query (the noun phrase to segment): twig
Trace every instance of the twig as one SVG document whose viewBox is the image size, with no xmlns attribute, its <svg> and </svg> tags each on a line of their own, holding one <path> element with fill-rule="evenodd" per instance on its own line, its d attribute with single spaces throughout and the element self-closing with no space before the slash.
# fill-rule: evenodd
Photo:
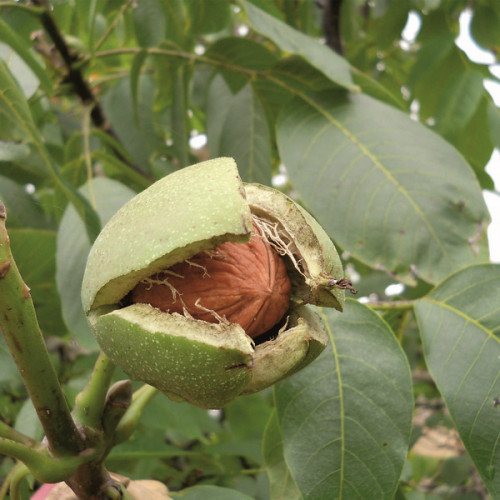
<svg viewBox="0 0 500 500">
<path fill-rule="evenodd" d="M 101 419 L 107 392 L 115 369 L 115 366 L 104 353 L 101 352 L 96 362 L 91 376 L 85 388 L 78 394 L 73 411 L 74 416 L 77 422 L 87 427 L 95 429 L 99 429 L 101 424 Z"/>
<path fill-rule="evenodd" d="M 412 310 L 415 304 L 415 300 L 400 300 L 398 301 L 382 301 L 368 302 L 364 304 L 369 307 L 376 310 L 383 310 L 387 311 L 396 310 Z"/>
<path fill-rule="evenodd" d="M 100 104 L 93 93 L 89 83 L 84 77 L 80 69 L 80 65 L 84 58 L 79 54 L 72 52 L 54 20 L 46 0 L 33 0 L 34 5 L 44 7 L 44 11 L 39 14 L 40 22 L 54 43 L 55 47 L 60 54 L 67 72 L 65 79 L 70 83 L 84 106 L 90 106 L 90 116 L 95 127 L 99 128 L 119 142 L 119 139 L 108 120 L 107 120 Z M 141 175 L 145 176 L 144 172 L 136 165 L 128 161 L 118 150 L 114 149 L 114 153 L 119 159 Z"/>
</svg>

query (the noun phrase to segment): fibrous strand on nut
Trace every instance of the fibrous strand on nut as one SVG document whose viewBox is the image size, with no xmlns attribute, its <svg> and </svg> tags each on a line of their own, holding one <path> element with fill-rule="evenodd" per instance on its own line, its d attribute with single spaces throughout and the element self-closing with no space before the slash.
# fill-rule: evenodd
<svg viewBox="0 0 500 500">
<path fill-rule="evenodd" d="M 248 243 L 225 242 L 209 252 L 202 252 L 155 275 L 138 284 L 131 292 L 131 300 L 135 303 L 147 303 L 163 311 L 182 314 L 185 312 L 193 318 L 213 323 L 225 321 L 239 324 L 250 337 L 254 338 L 268 331 L 282 319 L 289 307 L 291 285 L 283 258 L 280 254 L 288 253 L 280 243 L 276 243 L 271 230 L 261 220 L 254 218 L 253 235 Z"/>
</svg>

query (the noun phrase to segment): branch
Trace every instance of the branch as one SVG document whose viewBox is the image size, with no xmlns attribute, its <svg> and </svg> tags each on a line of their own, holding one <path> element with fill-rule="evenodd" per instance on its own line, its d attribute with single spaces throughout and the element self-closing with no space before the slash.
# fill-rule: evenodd
<svg viewBox="0 0 500 500">
<path fill-rule="evenodd" d="M 328 46 L 338 54 L 342 55 L 344 54 L 343 41 L 341 35 L 341 12 L 342 0 L 325 0 L 323 6 L 322 25 L 327 47 Z"/>
<path fill-rule="evenodd" d="M 71 416 L 68 406 L 46 348 L 38 323 L 33 303 L 28 286 L 24 283 L 10 250 L 9 239 L 5 224 L 7 216 L 4 205 L 0 201 L 0 328 L 19 371 L 49 442 L 50 449 L 55 456 L 77 453 L 83 449 L 83 441 Z"/>
<path fill-rule="evenodd" d="M 33 0 L 33 4 L 45 8 L 39 15 L 40 20 L 43 27 L 54 43 L 55 48 L 61 56 L 65 66 L 67 73 L 65 80 L 69 82 L 80 99 L 83 105 L 90 107 L 90 115 L 93 125 L 102 130 L 114 139 L 119 142 L 119 139 L 111 125 L 105 116 L 103 109 L 93 93 L 90 85 L 83 75 L 80 69 L 81 63 L 84 57 L 71 51 L 53 18 L 50 7 L 46 0 Z M 144 176 L 144 172 L 136 165 L 128 161 L 117 149 L 113 148 L 113 152 L 121 161 L 129 166 L 135 171 Z"/>
</svg>

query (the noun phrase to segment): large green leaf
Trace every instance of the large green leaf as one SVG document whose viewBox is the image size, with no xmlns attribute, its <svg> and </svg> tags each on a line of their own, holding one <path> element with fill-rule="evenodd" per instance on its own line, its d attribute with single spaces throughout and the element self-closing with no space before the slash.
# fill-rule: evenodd
<svg viewBox="0 0 500 500">
<path fill-rule="evenodd" d="M 438 119 L 436 125 L 438 131 L 445 137 L 450 139 L 456 136 L 465 126 L 474 114 L 479 104 L 484 93 L 483 81 L 483 77 L 480 72 L 471 70 L 464 70 L 457 75 L 451 82 L 439 103 L 437 111 L 437 115 Z"/>
<path fill-rule="evenodd" d="M 491 1 L 483 4 L 479 3 L 474 6 L 474 13 L 470 27 L 472 36 L 476 42 L 484 47 L 485 49 L 490 50 L 495 47 L 497 49 L 500 45 L 500 12 L 497 4 L 496 9 L 492 6 L 497 2 Z M 492 5 L 487 5 L 489 3 Z"/>
<path fill-rule="evenodd" d="M 358 302 L 351 299 L 346 302 L 345 313 L 330 310 L 325 313 L 331 344 L 317 360 L 304 370 L 274 387 L 279 426 L 282 434 L 285 461 L 305 499 L 350 498 L 391 499 L 395 493 L 406 456 L 411 427 L 413 402 L 409 367 L 403 352 L 392 331 L 377 314 Z"/>
<path fill-rule="evenodd" d="M 269 132 L 264 111 L 260 102 L 250 85 L 246 86 L 234 96 L 230 93 L 223 91 L 228 88 L 219 80 L 214 81 L 215 88 L 210 90 L 211 99 L 207 110 L 209 141 L 209 146 L 212 157 L 225 156 L 233 157 L 237 163 L 239 172 L 243 180 L 249 182 L 257 182 L 269 185 L 271 181 L 271 148 Z M 214 118 L 214 125 L 210 124 L 212 114 Z"/>
<path fill-rule="evenodd" d="M 317 40 L 304 34 L 260 9 L 248 1 L 243 1 L 250 23 L 253 29 L 272 40 L 280 49 L 287 53 L 301 56 L 317 69 L 323 73 L 332 81 L 342 87 L 354 90 L 356 89 L 351 77 L 349 63 L 325 45 L 320 44 Z"/>
<path fill-rule="evenodd" d="M 427 365 L 445 401 L 466 448 L 493 498 L 500 497 L 500 450 L 498 446 L 500 439 L 500 409 L 497 402 L 500 395 L 500 372 L 499 368 L 500 350 L 500 265 L 485 264 L 468 267 L 451 276 L 434 289 L 430 294 L 418 301 L 415 308 L 424 348 Z"/>
<path fill-rule="evenodd" d="M 295 482 L 289 470 L 284 458 L 283 451 L 283 441 L 276 411 L 273 411 L 266 428 L 263 440 L 263 452 L 266 469 L 270 485 L 270 500 L 279 500 L 283 499 L 292 500 L 302 500 L 302 495 Z"/>
<path fill-rule="evenodd" d="M 445 30 L 434 34 L 421 48 L 417 54 L 417 59 L 409 76 L 408 83 L 412 91 L 412 96 L 418 100 L 419 106 L 419 116 L 421 120 L 435 117 L 441 98 L 446 95 L 448 87 L 454 79 L 464 71 L 464 66 L 460 56 L 460 51 L 455 44 L 455 35 Z"/>
<path fill-rule="evenodd" d="M 49 225 L 49 220 L 43 212 L 41 204 L 36 201 L 35 197 L 27 193 L 24 187 L 7 178 L 0 175 L 0 199 L 4 204 L 7 210 L 7 226 L 9 229 L 16 227 L 42 228 L 47 229 Z"/>
<path fill-rule="evenodd" d="M 23 160 L 29 155 L 30 151 L 29 146 L 24 143 L 12 142 L 0 140 L 0 162 L 9 161 Z"/>
<path fill-rule="evenodd" d="M 0 59 L 0 135 L 3 140 L 22 141 L 41 140 L 40 134 L 34 125 L 27 102 L 24 96 L 11 75 L 4 62 Z"/>
<path fill-rule="evenodd" d="M 212 80 L 207 93 L 206 115 L 207 117 L 207 144 L 211 157 L 217 157 L 220 147 L 221 135 L 228 112 L 229 107 L 228 104 L 233 100 L 233 95 L 224 78 L 217 73 Z"/>
<path fill-rule="evenodd" d="M 230 4 L 229 0 L 186 0 L 185 3 L 190 21 L 189 29 L 192 34 L 206 34 L 220 31 L 230 22 Z"/>
<path fill-rule="evenodd" d="M 15 50 L 16 52 L 33 72 L 39 80 L 43 88 L 48 95 L 52 95 L 52 82 L 45 70 L 29 49 L 25 41 L 4 21 L 0 17 L 0 40 L 8 44 L 11 48 Z"/>
<path fill-rule="evenodd" d="M 137 40 L 142 47 L 154 47 L 164 40 L 166 28 L 165 14 L 160 0 L 140 0 L 133 10 L 134 16 L 134 23 Z"/>
<path fill-rule="evenodd" d="M 256 73 L 270 68 L 275 64 L 278 59 L 275 53 L 274 53 L 265 46 L 255 41 L 245 38 L 230 37 L 219 40 L 209 47 L 205 55 L 206 58 L 212 61 L 218 61 L 215 63 L 217 68 L 223 76 L 233 93 L 237 93 Z"/>
<path fill-rule="evenodd" d="M 155 127 L 155 121 L 153 113 L 153 105 L 155 89 L 152 79 L 148 76 L 142 76 L 135 85 L 139 86 L 137 95 L 133 96 L 129 80 L 124 78 L 113 85 L 103 99 L 103 108 L 119 139 L 135 162 L 145 171 L 149 170 L 151 157 L 164 146 L 164 140 L 160 139 L 158 131 Z M 137 115 L 135 112 L 134 99 L 137 105 Z"/>
<path fill-rule="evenodd" d="M 344 95 L 324 92 L 313 97 L 296 98 L 285 106 L 278 127 L 278 145 L 293 185 L 306 204 L 340 246 L 372 267 L 388 271 L 407 283 L 412 283 L 414 274 L 434 284 L 460 267 L 487 259 L 485 231 L 489 216 L 477 181 L 471 169 L 459 154 L 446 142 L 420 124 L 409 119 L 404 113 L 364 95 Z"/>
<path fill-rule="evenodd" d="M 61 299 L 63 317 L 70 331 L 84 347 L 91 349 L 97 348 L 97 343 L 93 337 L 85 317 L 81 303 L 81 286 L 88 254 L 91 244 L 84 230 L 81 220 L 72 206 L 68 206 L 61 221 L 57 237 L 57 243 L 56 262 L 57 266 L 56 281 Z M 134 196 L 134 192 L 121 183 L 105 178 L 97 178 L 92 181 L 92 193 L 103 226 L 121 206 Z M 90 197 L 89 187 L 87 184 L 81 191 L 85 197 Z"/>
<path fill-rule="evenodd" d="M 453 144 L 473 168 L 482 188 L 489 189 L 493 189 L 493 181 L 485 171 L 485 167 L 490 159 L 494 148 L 495 134 L 494 125 L 489 119 L 489 108 L 495 106 L 491 104 L 490 99 L 483 94 L 481 100 L 472 117 L 467 124 L 453 140 Z M 490 126 L 488 132 L 488 121 Z"/>
</svg>

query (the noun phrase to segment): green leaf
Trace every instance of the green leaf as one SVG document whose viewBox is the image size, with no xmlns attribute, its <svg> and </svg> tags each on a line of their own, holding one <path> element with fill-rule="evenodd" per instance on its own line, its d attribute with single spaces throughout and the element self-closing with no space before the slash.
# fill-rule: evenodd
<svg viewBox="0 0 500 500">
<path fill-rule="evenodd" d="M 44 141 L 33 120 L 26 100 L 10 74 L 4 63 L 0 60 L 0 119 L 1 124 L 6 117 L 5 124 L 11 131 L 7 138 L 33 143 L 51 174 L 58 187 L 60 187 L 69 201 L 74 205 L 80 216 L 85 223 L 85 230 L 92 241 L 100 231 L 99 221 L 97 215 L 87 200 L 80 195 L 62 176 L 55 166 L 44 145 Z M 5 129 L 0 126 L 0 134 Z"/>
<path fill-rule="evenodd" d="M 173 101 L 171 109 L 171 118 L 172 130 L 173 148 L 175 155 L 178 160 L 180 167 L 186 167 L 189 163 L 189 152 L 188 147 L 189 127 L 187 113 L 188 100 L 186 86 L 186 67 L 182 66 L 177 69 L 173 86 Z"/>
<path fill-rule="evenodd" d="M 233 157 L 237 163 L 239 172 L 243 180 L 247 182 L 257 182 L 269 185 L 271 180 L 271 151 L 270 138 L 265 115 L 259 100 L 253 91 L 251 85 L 246 85 L 237 95 L 223 97 L 223 100 L 211 101 L 207 112 L 209 127 L 209 135 L 211 131 L 210 120 L 211 115 L 210 111 L 215 109 L 216 117 L 223 113 L 223 120 L 217 145 L 214 140 L 210 142 L 212 156 L 226 156 Z M 219 117 L 214 122 L 219 123 Z"/>
<path fill-rule="evenodd" d="M 483 5 L 480 3 L 474 6 L 470 29 L 472 36 L 477 43 L 488 50 L 496 49 L 500 48 L 500 12 L 497 6 L 497 10 L 488 5 Z M 489 2 L 493 4 L 496 2 Z"/>
<path fill-rule="evenodd" d="M 237 439 L 242 440 L 256 439 L 260 442 L 272 410 L 272 405 L 265 393 L 262 392 L 235 399 L 224 408 L 225 423 L 229 425 L 231 432 Z"/>
<path fill-rule="evenodd" d="M 22 59 L 37 77 L 39 80 L 42 87 L 49 96 L 51 96 L 53 91 L 52 82 L 45 70 L 29 49 L 27 43 L 6 23 L 0 18 L 0 40 L 9 45 Z"/>
<path fill-rule="evenodd" d="M 500 108 L 490 102 L 488 104 L 488 120 L 489 122 L 491 139 L 494 143 L 495 147 L 500 148 Z"/>
<path fill-rule="evenodd" d="M 164 436 L 167 436 L 168 440 L 174 443 L 188 444 L 194 440 L 203 440 L 205 436 L 211 433 L 216 433 L 218 429 L 218 422 L 205 411 L 187 403 L 172 402 L 169 398 L 160 395 L 152 400 L 147 406 L 141 418 L 141 426 L 150 429 L 157 429 L 162 430 Z M 155 449 L 159 450 L 165 443 L 160 441 L 157 445 L 161 447 Z M 136 434 L 140 434 L 139 430 Z"/>
<path fill-rule="evenodd" d="M 69 206 L 65 212 L 60 224 L 57 239 L 56 264 L 57 264 L 56 281 L 61 299 L 63 317 L 70 331 L 86 349 L 97 349 L 97 343 L 94 339 L 86 320 L 81 303 L 81 286 L 87 258 L 91 243 L 83 228 L 83 224 L 72 206 Z M 92 188 L 97 208 L 103 226 L 123 204 L 133 197 L 135 193 L 120 183 L 104 178 L 97 178 L 92 181 Z M 81 191 L 85 197 L 90 197 L 89 187 L 87 184 Z"/>
<path fill-rule="evenodd" d="M 251 500 L 253 498 L 236 490 L 232 489 L 208 485 L 201 485 L 185 489 L 179 492 L 169 492 L 169 494 L 173 499 L 194 500 Z"/>
<path fill-rule="evenodd" d="M 233 95 L 224 78 L 216 73 L 208 89 L 206 110 L 207 122 L 207 145 L 212 157 L 217 157 L 220 146 L 221 136 L 222 132 L 229 108 L 227 104 L 232 101 Z"/>
<path fill-rule="evenodd" d="M 279 425 L 282 434 L 285 461 L 305 499 L 342 498 L 393 498 L 406 457 L 412 422 L 413 397 L 409 366 L 400 345 L 387 325 L 377 314 L 358 302 L 349 299 L 344 313 L 329 310 L 324 313 L 331 343 L 320 357 L 308 367 L 275 387 L 275 399 Z"/>
<path fill-rule="evenodd" d="M 44 214 L 41 206 L 32 195 L 28 194 L 22 186 L 5 177 L 0 176 L 0 199 L 4 204 L 7 210 L 7 226 L 9 229 L 14 228 L 26 227 L 35 228 L 42 228 L 47 229 L 49 225 L 49 221 Z"/>
<path fill-rule="evenodd" d="M 417 55 L 417 60 L 412 69 L 408 82 L 412 90 L 414 97 L 418 99 L 420 107 L 419 114 L 421 119 L 426 119 L 435 116 L 440 100 L 446 93 L 448 87 L 456 76 L 465 70 L 458 49 L 455 44 L 455 35 L 446 31 L 435 35 L 421 47 Z"/>
<path fill-rule="evenodd" d="M 268 14 L 251 3 L 247 1 L 242 1 L 248 16 L 251 25 L 254 30 L 270 39 L 282 50 L 287 53 L 301 56 L 317 69 L 323 73 L 332 81 L 342 87 L 352 90 L 357 90 L 356 86 L 353 82 L 350 73 L 350 67 L 348 62 L 325 45 L 321 45 L 318 41 L 294 29 L 283 22 Z"/>
<path fill-rule="evenodd" d="M 9 142 L 0 140 L 0 162 L 22 160 L 28 156 L 30 152 L 30 147 L 23 143 L 13 142 Z"/>
<path fill-rule="evenodd" d="M 205 54 L 206 58 L 216 61 L 220 63 L 219 71 L 223 76 L 233 93 L 237 93 L 249 80 L 255 72 L 263 71 L 272 67 L 278 59 L 276 55 L 263 45 L 255 41 L 249 39 L 237 37 L 230 37 L 219 40 L 209 47 Z"/>
<path fill-rule="evenodd" d="M 94 151 L 92 156 L 103 164 L 107 177 L 119 180 L 123 183 L 133 188 L 134 190 L 139 191 L 149 187 L 150 183 L 144 176 L 140 175 L 137 171 L 132 169 L 129 165 L 120 160 L 116 156 L 100 151 Z"/>
<path fill-rule="evenodd" d="M 41 140 L 40 135 L 33 122 L 26 99 L 12 77 L 4 62 L 0 59 L 0 135 L 3 140 L 22 141 Z"/>
<path fill-rule="evenodd" d="M 125 78 L 117 82 L 103 98 L 103 108 L 119 139 L 124 146 L 135 163 L 139 165 L 146 173 L 149 169 L 151 156 L 157 151 L 164 147 L 164 143 L 154 126 L 153 103 L 155 88 L 151 78 L 145 74 L 140 78 L 138 98 L 138 124 L 135 119 L 132 92 L 129 80 Z"/>
<path fill-rule="evenodd" d="M 263 440 L 263 452 L 266 469 L 270 485 L 270 500 L 279 500 L 283 499 L 292 500 L 301 500 L 303 497 L 294 480 L 283 456 L 283 441 L 276 411 L 273 411 L 267 425 Z"/>
<path fill-rule="evenodd" d="M 382 49 L 389 49 L 401 40 L 401 33 L 408 19 L 408 12 L 412 6 L 407 2 L 403 2 L 396 0 L 389 0 L 375 3 L 372 8 L 371 18 L 369 24 L 370 35 L 376 40 L 377 48 Z M 360 24 L 367 24 L 361 13 L 362 9 L 357 8 L 360 15 Z"/>
<path fill-rule="evenodd" d="M 131 94 L 133 106 L 134 114 L 136 123 L 138 123 L 138 102 L 139 86 L 141 74 L 141 70 L 148 56 L 148 52 L 145 50 L 141 50 L 133 58 L 130 70 L 130 82 Z"/>
<path fill-rule="evenodd" d="M 500 265 L 486 264 L 468 267 L 451 276 L 439 285 L 428 295 L 417 302 L 415 309 L 423 343 L 426 362 L 431 374 L 444 398 L 452 418 L 467 450 L 493 498 L 500 497 L 500 451 L 498 444 L 500 437 L 500 410 L 495 402 L 500 395 L 499 359 L 500 355 Z"/>
<path fill-rule="evenodd" d="M 468 264 L 487 259 L 488 254 L 485 233 L 489 215 L 476 179 L 464 160 L 449 144 L 420 124 L 409 119 L 404 113 L 364 95 L 341 95 L 328 92 L 309 98 L 295 99 L 285 106 L 278 127 L 278 145 L 291 180 L 298 193 L 330 235 L 340 246 L 371 267 L 397 274 L 399 280 L 412 284 L 414 274 L 431 283 L 435 283 L 455 270 Z"/>
<path fill-rule="evenodd" d="M 142 0 L 135 5 L 133 10 L 134 16 L 134 24 L 137 39 L 141 47 L 154 47 L 164 40 L 166 28 L 165 14 L 160 0 Z"/>
<path fill-rule="evenodd" d="M 377 99 L 400 109 L 404 109 L 402 98 L 393 94 L 388 88 L 375 79 L 359 71 L 354 71 L 353 76 L 354 82 L 361 87 L 363 93 L 367 94 Z"/>
<path fill-rule="evenodd" d="M 166 57 L 161 54 L 153 54 L 151 60 L 153 67 L 156 90 L 154 98 L 153 108 L 155 112 L 160 112 L 172 105 L 174 98 L 174 94 L 173 90 L 177 80 L 177 76 L 183 63 L 183 60 L 170 57 Z M 160 49 L 169 49 L 168 42 L 165 42 L 160 45 Z"/>
<path fill-rule="evenodd" d="M 15 429 L 34 439 L 41 440 L 43 437 L 43 429 L 37 415 L 31 399 L 27 399 L 23 404 L 16 419 Z"/>
<path fill-rule="evenodd" d="M 336 85 L 307 61 L 299 56 L 290 56 L 281 59 L 271 68 L 266 73 L 265 78 L 280 82 L 282 87 L 280 90 L 286 94 L 289 91 L 293 90 L 306 93 L 317 92 L 329 89 L 337 89 Z"/>
<path fill-rule="evenodd" d="M 436 128 L 445 138 L 452 138 L 458 134 L 465 126 L 474 114 L 479 104 L 484 93 L 483 80 L 481 73 L 471 70 L 465 70 L 458 75 L 451 82 L 439 103 L 437 111 L 437 117 Z"/>
<path fill-rule="evenodd" d="M 489 111 L 492 105 L 490 99 L 483 94 L 475 113 L 459 134 L 453 139 L 453 143 L 458 150 L 465 158 L 473 168 L 482 188 L 485 189 L 493 189 L 493 182 L 490 176 L 485 172 L 485 168 L 491 157 L 494 148 L 495 132 L 494 123 L 490 120 Z M 488 131 L 488 121 L 489 123 L 489 134 Z"/>
<path fill-rule="evenodd" d="M 61 316 L 61 305 L 55 282 L 55 261 L 56 235 L 55 231 L 51 231 L 36 229 L 12 229 L 9 231 L 12 251 L 18 267 L 23 279 L 29 288 L 37 314 L 39 324 L 42 331 L 45 335 L 63 336 L 68 332 Z"/>
<path fill-rule="evenodd" d="M 167 2 L 162 2 L 165 9 L 166 31 L 165 37 L 178 45 L 182 46 L 184 42 L 184 36 L 186 25 L 184 0 L 170 0 Z"/>
<path fill-rule="evenodd" d="M 220 31 L 230 22 L 230 5 L 229 0 L 186 0 L 185 5 L 190 21 L 190 33 L 198 35 L 211 33 Z"/>
</svg>

